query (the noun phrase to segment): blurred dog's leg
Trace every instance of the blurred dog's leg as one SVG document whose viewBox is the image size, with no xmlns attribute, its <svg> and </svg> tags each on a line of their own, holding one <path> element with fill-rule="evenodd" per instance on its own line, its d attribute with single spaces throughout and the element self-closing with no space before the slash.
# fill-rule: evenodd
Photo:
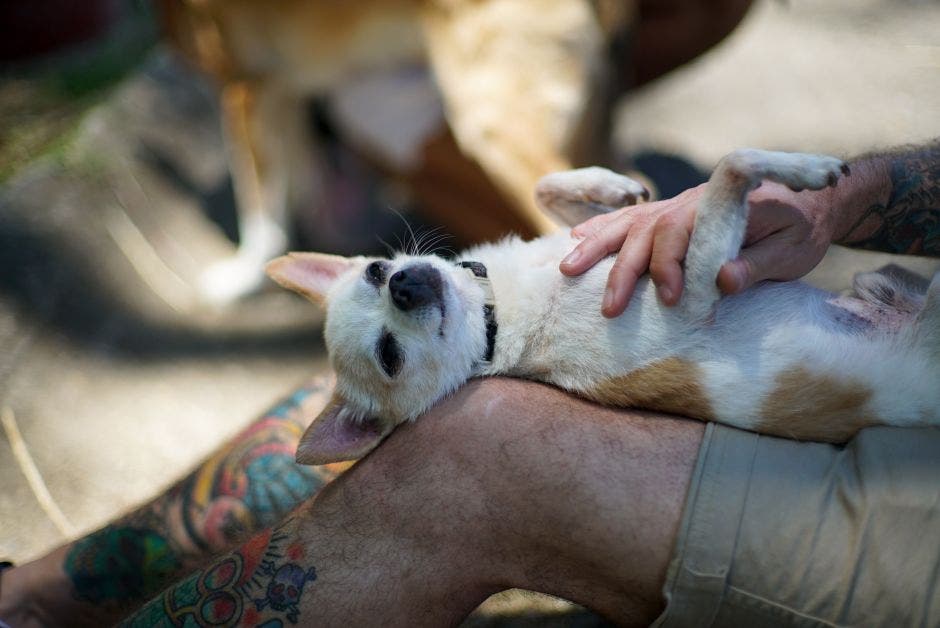
<svg viewBox="0 0 940 628">
<path fill-rule="evenodd" d="M 265 83 L 235 82 L 224 87 L 221 101 L 224 128 L 238 211 L 239 243 L 237 253 L 231 258 L 212 265 L 203 275 L 200 287 L 205 298 L 213 303 L 226 303 L 258 289 L 264 281 L 263 264 L 285 251 L 288 241 L 287 233 L 289 178 L 294 158 L 302 152 L 302 145 L 307 135 L 304 128 L 302 99 L 277 86 Z"/>
<path fill-rule="evenodd" d="M 422 15 L 430 59 L 445 100 L 448 120 L 462 149 L 476 159 L 487 173 L 515 200 L 527 225 L 538 234 L 554 230 L 556 226 L 538 210 L 533 195 L 536 182 L 545 174 L 572 168 L 569 151 L 588 105 L 589 96 L 604 68 L 604 36 L 590 1 L 555 0 L 541 4 L 538 16 L 533 16 L 531 5 L 510 0 L 493 0 L 482 3 L 429 4 Z"/>
</svg>

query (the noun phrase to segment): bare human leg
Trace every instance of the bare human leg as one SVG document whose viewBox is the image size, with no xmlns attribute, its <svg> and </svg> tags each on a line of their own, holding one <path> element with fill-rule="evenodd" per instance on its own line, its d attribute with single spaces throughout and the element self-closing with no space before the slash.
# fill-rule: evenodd
<svg viewBox="0 0 940 628">
<path fill-rule="evenodd" d="M 259 529 L 271 526 L 330 479 L 333 475 L 328 469 L 297 466 L 293 460 L 298 439 L 309 422 L 323 407 L 331 382 L 324 378 L 304 387 L 268 411 L 168 491 L 147 504 L 83 538 L 67 544 L 34 561 L 4 572 L 0 581 L 0 619 L 18 627 L 48 625 L 99 626 L 113 623 L 186 573 L 242 542 Z"/>
<path fill-rule="evenodd" d="M 490 594 L 512 586 L 541 591 L 574 600 L 624 625 L 647 625 L 662 609 L 661 591 L 704 426 L 699 423 L 638 412 L 602 408 L 543 385 L 518 380 L 475 380 L 415 423 L 400 427 L 385 443 L 273 529 L 160 595 L 126 623 L 132 626 L 174 625 L 179 623 L 255 625 L 276 619 L 316 626 L 367 625 L 435 626 L 455 624 Z"/>
</svg>

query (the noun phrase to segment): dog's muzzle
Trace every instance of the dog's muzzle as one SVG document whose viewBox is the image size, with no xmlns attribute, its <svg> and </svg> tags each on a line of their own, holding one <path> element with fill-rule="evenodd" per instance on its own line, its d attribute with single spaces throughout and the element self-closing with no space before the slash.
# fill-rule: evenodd
<svg viewBox="0 0 940 628">
<path fill-rule="evenodd" d="M 398 271 L 391 276 L 388 285 L 392 301 L 398 309 L 407 312 L 418 308 L 440 304 L 443 298 L 442 279 L 440 272 L 429 264 L 417 264 Z"/>
</svg>

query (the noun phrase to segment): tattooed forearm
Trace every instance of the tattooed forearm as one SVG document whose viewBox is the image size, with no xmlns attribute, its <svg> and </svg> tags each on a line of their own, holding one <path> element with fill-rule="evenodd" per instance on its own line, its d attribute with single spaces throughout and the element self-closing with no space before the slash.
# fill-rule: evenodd
<svg viewBox="0 0 940 628">
<path fill-rule="evenodd" d="M 885 198 L 873 203 L 855 219 L 840 242 L 851 246 L 895 253 L 940 256 L 940 141 L 930 145 L 874 159 L 882 159 L 885 163 L 890 191 Z"/>
<path fill-rule="evenodd" d="M 198 626 L 283 626 L 285 621 L 294 624 L 298 623 L 300 612 L 299 603 L 305 592 L 317 578 L 316 569 L 306 561 L 304 545 L 291 539 L 294 521 L 289 519 L 275 529 L 260 533 L 235 551 L 169 589 L 146 605 L 122 625 L 127 627 Z"/>
<path fill-rule="evenodd" d="M 97 605 L 123 607 L 140 601 L 150 592 L 161 589 L 170 579 L 179 574 L 183 567 L 182 554 L 170 541 L 163 521 L 149 509 L 136 514 L 117 524 L 110 525 L 76 542 L 66 556 L 63 568 L 71 580 L 74 596 L 79 600 Z"/>
<path fill-rule="evenodd" d="M 72 583 L 75 597 L 85 602 L 126 609 L 141 603 L 186 571 L 203 564 L 211 555 L 228 549 L 259 529 L 273 525 L 303 500 L 315 493 L 331 476 L 329 470 L 297 465 L 294 461 L 295 447 L 306 424 L 302 417 L 315 415 L 305 404 L 317 404 L 325 385 L 320 383 L 302 389 L 267 413 L 164 495 L 136 512 L 76 542 L 66 556 L 64 568 Z"/>
</svg>

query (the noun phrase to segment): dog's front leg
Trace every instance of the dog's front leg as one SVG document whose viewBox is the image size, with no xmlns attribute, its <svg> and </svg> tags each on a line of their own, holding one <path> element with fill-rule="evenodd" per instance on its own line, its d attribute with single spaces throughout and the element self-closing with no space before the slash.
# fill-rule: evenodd
<svg viewBox="0 0 940 628">
<path fill-rule="evenodd" d="M 535 187 L 535 198 L 541 210 L 547 213 L 563 225 L 573 226 L 597 215 L 612 212 L 624 207 L 636 204 L 640 199 L 649 200 L 650 193 L 643 184 L 629 177 L 598 167 L 590 167 L 549 174 L 541 178 Z"/>
<path fill-rule="evenodd" d="M 236 200 L 239 232 L 239 245 L 235 255 L 210 266 L 201 278 L 200 286 L 202 294 L 208 301 L 219 304 L 230 302 L 259 288 L 264 280 L 264 263 L 285 251 L 288 241 L 287 230 L 289 183 L 289 172 L 303 151 L 303 139 L 307 137 L 303 120 L 303 104 L 300 98 L 278 87 L 260 82 L 239 81 L 224 86 L 221 100 L 223 126 Z"/>
<path fill-rule="evenodd" d="M 748 211 L 747 194 L 766 179 L 781 183 L 796 191 L 807 189 L 816 190 L 836 185 L 840 173 L 848 174 L 848 167 L 839 160 L 831 157 L 807 154 L 774 152 L 751 149 L 741 149 L 733 152 L 722 159 L 711 176 L 699 205 L 685 263 L 684 288 L 679 305 L 692 320 L 705 320 L 711 315 L 714 304 L 720 296 L 716 281 L 721 266 L 738 255 L 744 237 Z"/>
</svg>

